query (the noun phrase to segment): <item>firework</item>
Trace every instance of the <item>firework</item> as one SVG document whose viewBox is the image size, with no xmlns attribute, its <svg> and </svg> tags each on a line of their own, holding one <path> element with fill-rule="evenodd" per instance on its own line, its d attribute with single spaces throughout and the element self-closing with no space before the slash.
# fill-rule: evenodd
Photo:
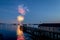
<svg viewBox="0 0 60 40">
<path fill-rule="evenodd" d="M 19 5 L 18 7 L 18 11 L 21 15 L 25 15 L 26 12 L 29 12 L 29 9 L 23 5 Z"/>
</svg>

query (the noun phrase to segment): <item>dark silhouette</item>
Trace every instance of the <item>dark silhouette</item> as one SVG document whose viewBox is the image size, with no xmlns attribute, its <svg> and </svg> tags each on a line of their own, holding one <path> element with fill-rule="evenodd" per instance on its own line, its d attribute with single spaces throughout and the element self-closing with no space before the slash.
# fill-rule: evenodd
<svg viewBox="0 0 60 40">
<path fill-rule="evenodd" d="M 3 40 L 3 36 L 4 35 L 0 34 L 0 40 Z"/>
<path fill-rule="evenodd" d="M 42 26 L 45 27 L 43 26 L 48 27 L 60 27 L 60 23 L 42 23 L 41 25 L 40 23 L 38 27 Z"/>
</svg>

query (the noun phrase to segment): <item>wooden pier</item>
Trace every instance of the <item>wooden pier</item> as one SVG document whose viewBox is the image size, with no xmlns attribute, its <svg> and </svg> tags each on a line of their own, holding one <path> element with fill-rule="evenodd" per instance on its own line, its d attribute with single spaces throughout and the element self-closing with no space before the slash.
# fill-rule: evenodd
<svg viewBox="0 0 60 40">
<path fill-rule="evenodd" d="M 38 28 L 31 27 L 27 26 L 26 28 L 26 25 L 24 26 L 23 27 L 24 30 L 22 31 L 26 32 L 31 35 L 30 37 L 34 40 L 60 40 L 60 32 L 55 32 L 53 27 L 53 29 L 51 32 L 50 28 L 51 28 L 50 26 L 49 30 L 43 30 L 38 27 Z M 40 23 L 39 25 L 37 24 L 35 24 L 38 25 L 39 27 Z M 34 23 L 33 25 L 35 25 Z M 46 27 L 45 25 L 44 27 Z"/>
</svg>

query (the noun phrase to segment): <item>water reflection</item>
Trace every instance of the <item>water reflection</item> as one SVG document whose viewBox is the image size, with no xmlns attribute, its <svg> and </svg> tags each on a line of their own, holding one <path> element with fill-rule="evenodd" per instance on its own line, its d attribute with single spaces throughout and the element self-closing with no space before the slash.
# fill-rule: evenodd
<svg viewBox="0 0 60 40">
<path fill-rule="evenodd" d="M 17 40 L 25 40 L 24 37 L 23 31 L 20 25 L 18 25 L 17 30 Z"/>
<path fill-rule="evenodd" d="M 23 30 L 22 26 L 18 25 L 17 30 L 17 40 L 32 40 L 30 37 L 31 35 L 27 33 L 23 32 Z"/>
<path fill-rule="evenodd" d="M 31 35 L 25 32 L 24 33 L 25 40 L 32 40 L 31 36 L 30 38 Z"/>
</svg>

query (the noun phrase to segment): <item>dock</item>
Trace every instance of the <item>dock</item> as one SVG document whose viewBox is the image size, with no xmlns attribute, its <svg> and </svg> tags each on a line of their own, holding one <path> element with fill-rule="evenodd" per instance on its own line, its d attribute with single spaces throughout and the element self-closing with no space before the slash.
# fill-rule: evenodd
<svg viewBox="0 0 60 40">
<path fill-rule="evenodd" d="M 27 26 L 27 24 L 26 24 L 23 26 L 23 31 L 31 35 L 30 37 L 32 38 L 33 40 L 60 40 L 60 31 L 56 29 L 59 28 L 59 26 L 60 24 L 58 24 L 58 26 L 56 26 L 56 24 L 55 24 L 55 28 L 54 25 L 49 24 L 49 25 L 48 24 L 46 25 L 46 24 L 32 24 L 33 25 L 33 27 L 29 27 L 29 26 Z M 36 25 L 38 26 L 38 28 L 36 28 L 34 27 Z M 29 24 L 31 26 L 31 24 Z M 45 26 L 44 26 L 45 25 Z M 48 26 L 47 26 L 48 25 Z"/>
</svg>

